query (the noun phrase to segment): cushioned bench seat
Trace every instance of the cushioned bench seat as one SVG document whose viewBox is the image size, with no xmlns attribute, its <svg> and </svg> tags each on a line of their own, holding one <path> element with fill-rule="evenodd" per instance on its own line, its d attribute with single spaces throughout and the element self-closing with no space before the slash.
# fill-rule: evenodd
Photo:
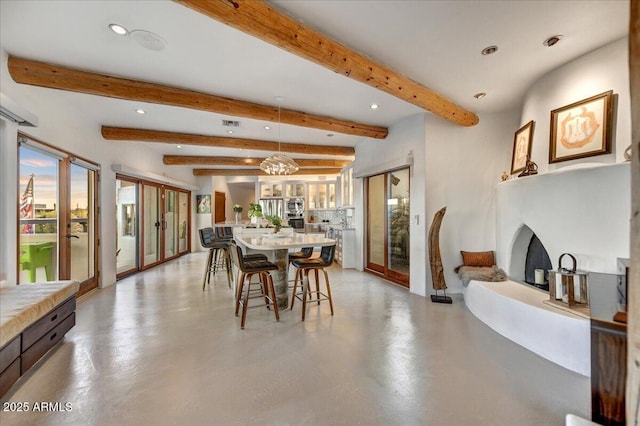
<svg viewBox="0 0 640 426">
<path fill-rule="evenodd" d="M 18 378 L 22 375 L 32 366 L 50 349 L 61 340 L 67 331 L 75 325 L 75 298 L 80 285 L 74 281 L 59 281 L 46 283 L 0 286 L 0 396 L 4 394 Z"/>
</svg>

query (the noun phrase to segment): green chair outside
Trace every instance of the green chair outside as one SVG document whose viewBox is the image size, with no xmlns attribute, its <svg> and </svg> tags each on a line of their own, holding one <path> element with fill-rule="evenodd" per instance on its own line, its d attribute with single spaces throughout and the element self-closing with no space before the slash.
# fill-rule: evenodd
<svg viewBox="0 0 640 426">
<path fill-rule="evenodd" d="M 54 246 L 54 242 L 39 242 L 41 243 L 24 244 L 20 246 L 20 260 L 21 270 L 29 270 L 29 282 L 32 283 L 36 281 L 36 270 L 40 267 L 44 267 L 47 281 L 51 281 L 52 279 L 51 275 L 52 271 L 51 262 L 51 256 Z"/>
</svg>

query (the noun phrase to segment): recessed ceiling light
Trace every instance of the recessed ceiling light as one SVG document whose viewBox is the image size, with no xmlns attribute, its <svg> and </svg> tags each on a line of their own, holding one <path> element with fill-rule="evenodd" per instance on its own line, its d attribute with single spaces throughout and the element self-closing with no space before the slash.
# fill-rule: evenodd
<svg viewBox="0 0 640 426">
<path fill-rule="evenodd" d="M 231 134 L 234 132 L 232 130 L 227 130 L 229 131 L 226 133 Z"/>
<path fill-rule="evenodd" d="M 135 110 L 136 113 L 137 111 L 137 113 L 142 115 L 146 113 L 143 109 L 139 108 Z"/>
<path fill-rule="evenodd" d="M 176 148 L 181 149 L 182 147 L 182 145 L 176 145 Z"/>
<path fill-rule="evenodd" d="M 124 27 L 120 25 L 116 24 L 110 24 L 109 27 L 113 32 L 121 36 L 128 35 L 128 30 Z"/>
<path fill-rule="evenodd" d="M 379 105 L 375 103 L 373 103 L 370 105 L 370 109 L 374 109 L 374 110 L 379 108 Z"/>
<path fill-rule="evenodd" d="M 561 35 L 555 35 L 546 39 L 543 43 L 543 45 L 547 47 L 551 47 L 557 44 L 563 36 Z"/>
<path fill-rule="evenodd" d="M 486 93 L 484 92 L 478 92 L 480 93 L 476 93 L 474 96 L 475 99 L 480 99 L 486 96 Z"/>
<path fill-rule="evenodd" d="M 270 130 L 272 128 L 269 126 L 264 126 L 265 131 L 266 130 Z"/>
<path fill-rule="evenodd" d="M 490 55 L 496 53 L 498 50 L 498 46 L 492 45 L 494 46 L 489 46 L 483 49 L 481 52 L 482 55 Z"/>
</svg>

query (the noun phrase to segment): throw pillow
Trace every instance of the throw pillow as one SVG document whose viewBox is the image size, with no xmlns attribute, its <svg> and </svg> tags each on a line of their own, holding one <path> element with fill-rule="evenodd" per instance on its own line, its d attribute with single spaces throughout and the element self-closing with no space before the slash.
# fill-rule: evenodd
<svg viewBox="0 0 640 426">
<path fill-rule="evenodd" d="M 478 252 L 471 252 L 461 251 L 464 266 L 485 267 L 490 267 L 495 265 L 495 259 L 493 251 Z"/>
</svg>

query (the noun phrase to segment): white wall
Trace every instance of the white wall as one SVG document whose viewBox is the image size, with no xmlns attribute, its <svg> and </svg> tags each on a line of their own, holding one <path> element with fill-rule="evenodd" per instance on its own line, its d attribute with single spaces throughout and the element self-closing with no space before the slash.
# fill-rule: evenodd
<svg viewBox="0 0 640 426">
<path fill-rule="evenodd" d="M 238 204 L 242 206 L 243 208 L 241 215 L 242 220 L 248 220 L 248 209 L 250 203 L 255 203 L 256 199 L 255 195 L 256 191 L 256 183 L 252 182 L 239 183 L 241 182 L 234 183 L 228 182 L 228 186 L 230 194 L 231 201 L 227 200 L 227 203 L 231 203 L 231 206 Z M 229 217 L 229 220 L 234 220 L 236 214 L 232 212 L 232 216 Z"/>
<path fill-rule="evenodd" d="M 99 227 L 100 242 L 99 259 L 101 273 L 99 285 L 103 287 L 115 283 L 116 271 L 115 242 L 116 222 L 114 205 L 116 192 L 115 173 L 111 169 L 111 164 L 118 164 L 195 184 L 195 178 L 188 166 L 172 166 L 169 170 L 163 163 L 161 154 L 148 148 L 148 144 L 140 143 L 110 142 L 103 139 L 100 132 L 100 125 L 88 125 L 85 120 L 77 119 L 87 113 L 77 108 L 73 102 L 63 103 L 49 101 L 41 96 L 42 91 L 47 89 L 17 84 L 9 77 L 7 69 L 7 54 L 3 50 L 0 56 L 1 68 L 0 91 L 9 97 L 19 105 L 39 118 L 39 126 L 34 128 L 29 127 L 19 128 L 23 132 L 44 142 L 101 165 L 99 191 L 100 218 Z M 15 276 L 17 257 L 15 253 L 15 225 L 17 194 L 18 187 L 16 158 L 17 140 L 15 130 L 4 130 L 2 135 L 8 139 L 3 141 L 1 164 L 3 179 L 3 191 L 9 189 L 9 195 L 3 195 L 3 200 L 8 199 L 9 205 L 2 205 L 7 220 L 1 222 L 0 239 L 6 248 L 8 244 L 13 243 L 12 252 L 7 252 L 8 262 L 5 266 L 8 278 Z M 70 100 L 81 95 L 68 94 Z"/>
<path fill-rule="evenodd" d="M 412 220 L 410 226 L 410 291 L 422 295 L 426 295 L 427 289 L 425 282 L 428 267 L 423 260 L 427 257 L 425 215 L 425 114 L 417 114 L 399 122 L 389 128 L 389 134 L 385 140 L 368 140 L 358 143 L 356 147 L 356 158 L 354 162 L 354 176 L 363 176 L 377 174 L 407 164 L 409 152 L 413 153 L 413 165 L 410 169 L 411 176 L 410 201 L 410 213 Z M 356 207 L 356 241 L 359 248 L 356 260 L 356 269 L 362 270 L 364 262 L 363 256 L 364 250 L 364 206 L 362 192 L 362 185 L 363 179 L 354 179 L 354 203 Z"/>
<path fill-rule="evenodd" d="M 514 132 L 518 127 L 518 111 L 505 113 L 479 114 L 479 124 L 469 128 L 459 126 L 432 115 L 427 115 L 425 137 L 426 187 L 426 230 L 430 227 L 436 212 L 446 205 L 447 210 L 442 222 L 440 234 L 440 247 L 445 278 L 450 293 L 462 292 L 462 284 L 453 269 L 462 263 L 460 251 L 476 251 L 495 250 L 495 185 L 499 183 L 502 171 L 509 170 L 512 140 Z M 428 254 L 421 258 L 414 257 L 412 251 L 412 261 L 426 260 L 428 270 L 426 279 L 427 293 L 433 293 Z"/>
<path fill-rule="evenodd" d="M 212 205 L 212 211 L 210 214 L 202 213 L 196 213 L 193 229 L 194 233 L 193 241 L 196 243 L 192 245 L 194 251 L 205 251 L 200 242 L 198 230 L 207 227 L 211 227 L 213 223 L 214 200 L 211 177 L 205 176 L 200 176 L 196 178 L 199 189 L 193 193 L 192 207 L 194 206 L 192 210 L 197 212 L 197 205 L 195 201 L 195 195 L 204 195 L 208 194 L 211 195 Z"/>
<path fill-rule="evenodd" d="M 626 147 L 630 145 L 631 137 L 630 101 L 628 63 L 628 39 L 624 38 L 587 54 L 545 75 L 530 88 L 524 100 L 520 124 L 524 124 L 531 120 L 535 120 L 535 126 L 532 149 L 532 160 L 538 164 L 541 173 L 562 168 L 579 163 L 610 163 L 623 161 L 623 154 Z M 591 157 L 552 164 L 548 164 L 550 125 L 550 111 L 598 94 L 612 89 L 617 98 L 617 106 L 614 110 L 615 117 L 613 131 L 613 150 L 612 154 Z"/>
<path fill-rule="evenodd" d="M 525 97 L 520 122 L 536 121 L 531 158 L 538 164 L 540 175 L 501 184 L 497 190 L 500 201 L 498 217 L 498 263 L 516 280 L 520 275 L 518 258 L 511 259 L 518 228 L 524 223 L 537 234 L 545 246 L 555 268 L 560 253 L 569 252 L 577 256 L 579 268 L 599 272 L 616 273 L 616 257 L 629 257 L 630 179 L 628 166 L 593 167 L 599 164 L 622 163 L 624 150 L 631 142 L 630 100 L 628 64 L 628 39 L 624 38 L 587 54 L 545 75 L 532 86 Z M 548 165 L 550 111 L 611 89 L 617 97 L 617 107 L 614 111 L 613 153 Z"/>
<path fill-rule="evenodd" d="M 616 274 L 617 258 L 629 258 L 630 180 L 630 163 L 608 165 L 563 170 L 501 183 L 497 189 L 498 206 L 497 263 L 515 280 L 523 280 L 526 245 L 515 244 L 522 225 L 526 225 L 536 234 L 547 250 L 554 268 L 558 268 L 558 258 L 562 253 L 569 252 L 577 258 L 578 269 L 589 271 Z"/>
</svg>

